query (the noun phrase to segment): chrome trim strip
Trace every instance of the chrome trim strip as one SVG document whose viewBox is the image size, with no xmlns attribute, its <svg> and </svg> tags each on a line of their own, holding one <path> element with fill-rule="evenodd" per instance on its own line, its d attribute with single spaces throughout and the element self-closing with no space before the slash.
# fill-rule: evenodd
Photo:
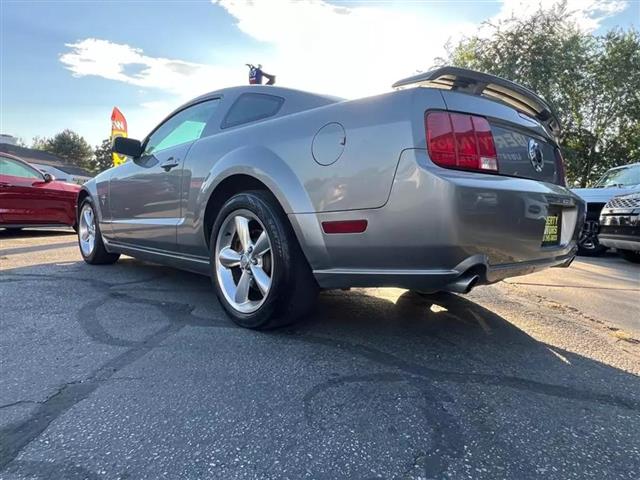
<svg viewBox="0 0 640 480">
<path fill-rule="evenodd" d="M 150 225 L 173 226 L 177 226 L 184 220 L 181 218 L 137 218 L 135 219 L 123 219 L 103 221 L 102 223 L 106 223 L 114 225 Z"/>
</svg>

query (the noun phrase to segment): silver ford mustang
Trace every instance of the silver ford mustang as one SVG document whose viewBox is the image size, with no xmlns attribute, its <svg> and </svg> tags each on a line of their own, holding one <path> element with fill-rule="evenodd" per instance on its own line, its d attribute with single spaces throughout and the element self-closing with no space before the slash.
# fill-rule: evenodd
<svg viewBox="0 0 640 480">
<path fill-rule="evenodd" d="M 312 306 L 317 289 L 394 286 L 427 293 L 443 290 L 466 293 L 476 286 L 554 266 L 568 266 L 575 255 L 577 231 L 584 215 L 584 203 L 565 187 L 562 159 L 556 141 L 560 125 L 548 105 L 533 92 L 504 79 L 464 69 L 444 67 L 396 82 L 394 92 L 352 101 L 272 86 L 249 86 L 224 89 L 194 99 L 170 114 L 142 141 L 117 137 L 113 149 L 130 160 L 85 183 L 79 197 L 79 247 L 88 264 L 114 263 L 123 254 L 211 276 L 219 300 L 234 321 L 247 328 L 269 328 L 292 322 Z"/>
</svg>

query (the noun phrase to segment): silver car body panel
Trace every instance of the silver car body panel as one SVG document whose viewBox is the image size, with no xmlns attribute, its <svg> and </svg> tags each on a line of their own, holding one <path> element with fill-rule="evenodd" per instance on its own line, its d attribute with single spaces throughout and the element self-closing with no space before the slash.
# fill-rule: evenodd
<svg viewBox="0 0 640 480">
<path fill-rule="evenodd" d="M 485 266 L 487 273 L 487 281 L 492 282 L 511 276 L 529 273 L 545 267 L 564 264 L 574 255 L 577 218 L 583 213 L 583 203 L 560 186 L 529 180 L 442 169 L 431 163 L 424 149 L 407 149 L 402 153 L 389 200 L 383 208 L 344 212 L 289 215 L 321 286 L 340 287 L 348 283 L 354 286 L 395 286 L 409 288 L 436 288 L 460 275 L 472 267 Z M 560 246 L 540 248 L 545 218 L 551 205 L 561 207 L 563 216 Z M 319 225 L 324 221 L 353 219 L 362 217 L 369 222 L 366 232 L 356 235 L 324 235 Z"/>
<path fill-rule="evenodd" d="M 614 197 L 628 193 L 639 187 L 636 185 L 625 188 L 612 187 L 604 188 L 594 188 L 572 189 L 572 191 L 586 202 L 589 203 L 598 203 L 605 204 Z"/>
<path fill-rule="evenodd" d="M 215 127 L 208 135 L 180 148 L 181 167 L 165 175 L 132 160 L 100 174 L 83 186 L 83 194 L 92 197 L 107 250 L 210 275 L 209 254 L 205 210 L 217 187 L 230 178 L 241 174 L 261 182 L 272 192 L 287 215 L 308 262 L 321 287 L 392 286 L 430 290 L 441 289 L 467 271 L 482 269 L 483 284 L 550 266 L 566 265 L 573 259 L 577 223 L 584 213 L 584 203 L 563 186 L 528 179 L 444 169 L 431 162 L 426 149 L 424 120 L 425 110 L 453 110 L 484 115 L 545 137 L 544 126 L 501 103 L 463 93 L 426 88 L 412 88 L 363 99 L 349 101 L 276 87 L 246 86 L 214 92 L 189 102 L 188 106 L 207 99 L 220 98 L 220 105 L 213 121 Z M 283 109 L 269 119 L 221 129 L 222 119 L 239 95 L 248 91 L 284 97 Z M 546 213 L 551 206 L 561 209 L 563 225 L 560 246 L 540 248 Z M 323 221 L 366 219 L 369 225 L 365 233 L 328 235 L 321 230 Z M 318 147 L 328 155 L 338 157 L 318 162 Z M 329 132 L 317 146 L 313 142 L 318 132 Z M 329 145 L 338 140 L 341 146 Z"/>
</svg>

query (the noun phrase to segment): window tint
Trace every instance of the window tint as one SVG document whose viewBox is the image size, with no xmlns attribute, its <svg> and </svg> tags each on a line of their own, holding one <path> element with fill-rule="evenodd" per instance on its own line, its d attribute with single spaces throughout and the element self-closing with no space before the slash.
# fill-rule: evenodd
<svg viewBox="0 0 640 480">
<path fill-rule="evenodd" d="M 603 188 L 610 187 L 622 186 L 626 187 L 638 185 L 640 184 L 640 166 L 630 166 L 628 167 L 622 168 L 610 171 L 604 174 L 602 178 L 594 186 Z"/>
<path fill-rule="evenodd" d="M 36 170 L 21 163 L 5 157 L 0 157 L 0 174 L 18 177 L 35 179 L 42 180 L 43 176 Z"/>
<path fill-rule="evenodd" d="M 196 104 L 181 111 L 169 119 L 158 128 L 149 138 L 145 147 L 145 154 L 150 154 L 156 152 L 178 145 L 196 140 L 200 137 L 207 123 L 213 115 L 219 103 L 219 99 L 215 99 Z"/>
<path fill-rule="evenodd" d="M 248 93 L 240 96 L 234 103 L 227 114 L 222 124 L 222 128 L 226 128 L 273 116 L 278 112 L 284 102 L 283 98 L 265 94 L 260 94 Z"/>
</svg>

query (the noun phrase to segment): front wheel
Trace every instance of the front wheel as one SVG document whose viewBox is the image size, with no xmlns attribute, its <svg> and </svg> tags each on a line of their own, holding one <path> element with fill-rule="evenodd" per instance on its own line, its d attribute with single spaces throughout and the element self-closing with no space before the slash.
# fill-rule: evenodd
<svg viewBox="0 0 640 480">
<path fill-rule="evenodd" d="M 212 275 L 215 291 L 222 305 L 231 318 L 240 326 L 255 329 L 268 329 L 286 325 L 295 321 L 313 306 L 317 292 L 317 285 L 286 216 L 273 196 L 264 191 L 250 191 L 235 195 L 223 205 L 213 226 L 210 241 Z"/>
<path fill-rule="evenodd" d="M 94 207 L 90 199 L 86 198 L 82 203 L 77 225 L 78 241 L 81 254 L 85 262 L 89 264 L 111 264 L 116 262 L 119 258 L 120 254 L 111 253 L 106 250 L 102 238 Z"/>
<path fill-rule="evenodd" d="M 593 257 L 602 255 L 607 249 L 607 248 L 601 245 L 598 239 L 598 235 L 600 228 L 599 220 L 586 220 L 583 225 L 579 235 L 577 243 L 578 245 L 578 255 L 585 256 L 591 256 Z"/>
</svg>

